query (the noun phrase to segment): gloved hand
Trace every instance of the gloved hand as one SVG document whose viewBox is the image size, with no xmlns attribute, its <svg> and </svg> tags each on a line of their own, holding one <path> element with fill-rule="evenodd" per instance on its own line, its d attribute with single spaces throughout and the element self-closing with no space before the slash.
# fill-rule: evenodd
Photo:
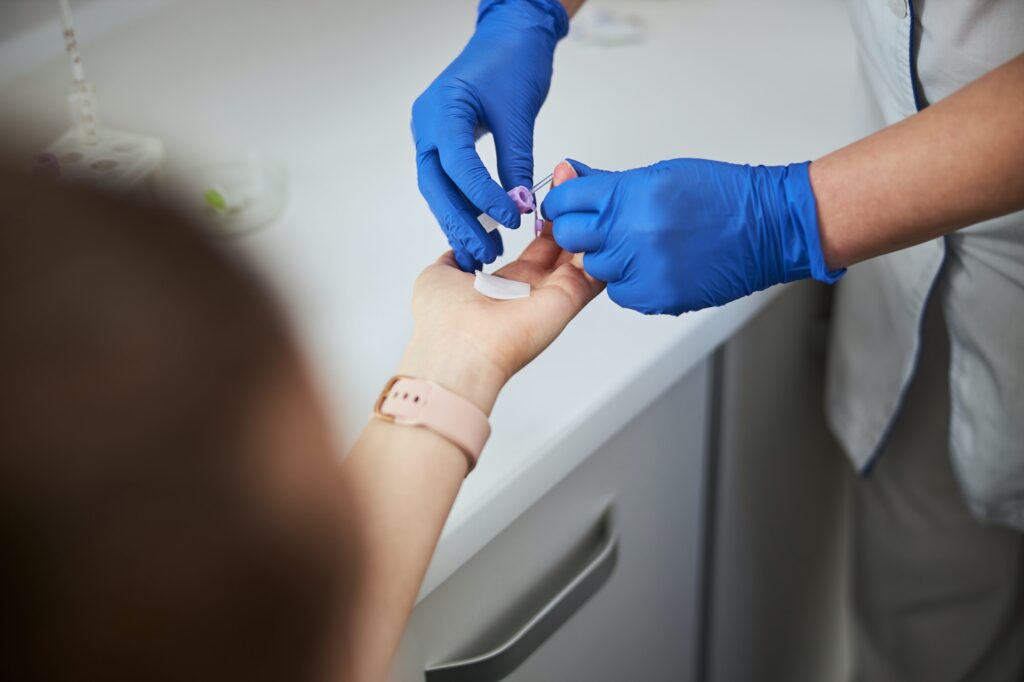
<svg viewBox="0 0 1024 682">
<path fill-rule="evenodd" d="M 596 170 L 571 160 L 581 178 L 552 189 L 541 206 L 544 217 L 553 221 L 553 236 L 560 246 L 571 252 L 584 252 L 584 268 L 592 277 L 608 283 L 608 296 L 621 306 L 649 314 L 676 314 L 722 304 L 776 284 L 808 277 L 833 284 L 845 271 L 828 272 L 820 243 L 816 204 L 808 174 L 809 162 L 782 166 L 749 166 L 694 159 L 676 159 L 621 173 Z"/>
<path fill-rule="evenodd" d="M 476 218 L 483 211 L 508 228 L 518 228 L 521 214 L 503 189 L 491 178 L 476 152 L 475 142 L 480 133 L 490 131 L 494 137 L 499 175 L 505 190 L 532 185 L 534 122 L 549 90 L 555 45 L 568 31 L 568 15 L 558 0 L 481 0 L 476 31 L 463 51 L 414 102 L 412 116 L 412 128 L 416 146 L 419 188 L 446 235 L 461 269 L 471 271 L 494 260 L 503 251 L 499 232 L 486 233 Z"/>
</svg>

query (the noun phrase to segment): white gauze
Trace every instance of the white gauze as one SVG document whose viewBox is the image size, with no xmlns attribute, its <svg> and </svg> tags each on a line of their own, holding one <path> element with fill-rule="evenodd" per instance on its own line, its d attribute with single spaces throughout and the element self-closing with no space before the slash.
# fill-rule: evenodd
<svg viewBox="0 0 1024 682">
<path fill-rule="evenodd" d="M 529 297 L 531 289 L 529 284 L 477 271 L 475 276 L 474 287 L 478 292 L 492 299 L 505 300 L 510 300 Z"/>
</svg>

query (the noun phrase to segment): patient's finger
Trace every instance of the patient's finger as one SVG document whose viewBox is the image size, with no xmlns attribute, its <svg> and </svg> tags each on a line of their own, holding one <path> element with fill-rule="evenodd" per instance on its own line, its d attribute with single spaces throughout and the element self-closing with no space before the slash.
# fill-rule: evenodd
<svg viewBox="0 0 1024 682">
<path fill-rule="evenodd" d="M 556 187 L 568 180 L 578 177 L 576 170 L 573 167 L 568 161 L 563 161 L 556 165 L 553 174 L 552 187 Z"/>
<path fill-rule="evenodd" d="M 581 309 L 602 291 L 605 284 L 589 276 L 583 271 L 566 262 L 545 278 L 542 284 L 543 289 L 557 288 L 567 294 L 574 308 Z"/>
<path fill-rule="evenodd" d="M 530 243 L 523 251 L 515 262 L 509 265 L 515 265 L 515 263 L 525 263 L 532 264 L 544 270 L 550 270 L 554 268 L 557 260 L 562 251 L 561 247 L 552 239 L 546 238 L 535 238 Z"/>
<path fill-rule="evenodd" d="M 556 187 L 567 181 L 578 177 L 578 174 L 574 167 L 567 161 L 562 161 L 555 167 L 551 184 L 552 188 Z M 553 234 L 553 226 L 551 221 L 544 219 L 542 225 L 540 235 L 551 237 Z"/>
<path fill-rule="evenodd" d="M 449 250 L 444 253 L 437 259 L 436 264 L 438 264 L 453 267 L 458 267 L 455 258 L 453 250 Z"/>
</svg>

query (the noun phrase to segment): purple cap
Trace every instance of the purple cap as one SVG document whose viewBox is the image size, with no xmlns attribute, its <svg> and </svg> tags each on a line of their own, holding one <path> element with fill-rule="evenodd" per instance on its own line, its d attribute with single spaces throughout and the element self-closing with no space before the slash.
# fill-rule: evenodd
<svg viewBox="0 0 1024 682">
<path fill-rule="evenodd" d="M 534 198 L 529 188 L 522 186 L 518 186 L 508 191 L 508 195 L 516 205 L 521 214 L 529 213 L 534 211 L 536 207 Z"/>
</svg>

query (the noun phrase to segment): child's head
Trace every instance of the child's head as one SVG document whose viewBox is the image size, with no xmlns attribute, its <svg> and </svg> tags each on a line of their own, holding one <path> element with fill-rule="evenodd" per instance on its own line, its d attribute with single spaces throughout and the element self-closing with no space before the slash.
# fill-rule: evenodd
<svg viewBox="0 0 1024 682">
<path fill-rule="evenodd" d="M 331 439 L 286 324 L 261 284 L 227 249 L 172 212 L 15 174 L 0 173 L 0 557 L 0 679 L 299 680 L 315 676 L 345 598 L 345 554 L 352 545 Z"/>
</svg>

